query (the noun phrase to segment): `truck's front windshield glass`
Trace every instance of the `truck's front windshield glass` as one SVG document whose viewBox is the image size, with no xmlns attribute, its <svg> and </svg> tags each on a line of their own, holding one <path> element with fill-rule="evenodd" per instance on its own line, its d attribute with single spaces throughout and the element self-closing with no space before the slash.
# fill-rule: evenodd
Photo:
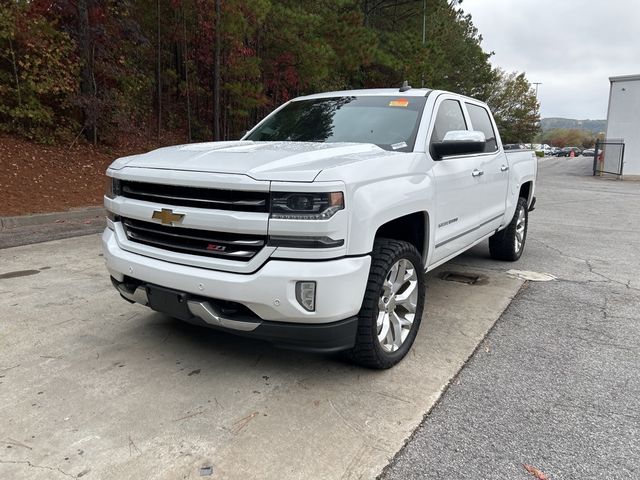
<svg viewBox="0 0 640 480">
<path fill-rule="evenodd" d="M 387 150 L 405 152 L 412 151 L 426 98 L 410 96 L 365 96 L 357 97 L 349 96 L 293 101 L 270 117 L 246 137 L 246 140 L 261 141 L 337 142 L 370 143 Z"/>
</svg>

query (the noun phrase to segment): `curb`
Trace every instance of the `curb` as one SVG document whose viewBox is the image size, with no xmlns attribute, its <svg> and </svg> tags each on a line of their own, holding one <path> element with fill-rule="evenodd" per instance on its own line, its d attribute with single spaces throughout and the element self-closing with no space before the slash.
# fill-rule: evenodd
<svg viewBox="0 0 640 480">
<path fill-rule="evenodd" d="M 82 220 L 90 218 L 101 217 L 105 216 L 105 209 L 102 207 L 87 207 L 63 212 L 59 212 L 40 214 L 6 217 L 0 217 L 0 230 L 4 230 L 17 227 L 34 226 L 54 223 L 57 221 Z"/>
</svg>

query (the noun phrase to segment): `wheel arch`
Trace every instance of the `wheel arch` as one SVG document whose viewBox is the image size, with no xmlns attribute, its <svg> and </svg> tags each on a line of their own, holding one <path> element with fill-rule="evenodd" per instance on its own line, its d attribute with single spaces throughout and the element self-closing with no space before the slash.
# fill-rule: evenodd
<svg viewBox="0 0 640 480">
<path fill-rule="evenodd" d="M 420 254 L 423 261 L 426 264 L 429 247 L 429 227 L 429 213 L 426 211 L 418 211 L 404 215 L 388 221 L 377 228 L 374 238 L 387 238 L 395 240 L 405 241 L 413 245 Z"/>
<path fill-rule="evenodd" d="M 527 201 L 527 205 L 530 206 L 532 201 L 533 193 L 533 182 L 534 181 L 530 180 L 525 182 L 521 185 L 518 197 L 521 197 L 526 199 Z"/>
</svg>

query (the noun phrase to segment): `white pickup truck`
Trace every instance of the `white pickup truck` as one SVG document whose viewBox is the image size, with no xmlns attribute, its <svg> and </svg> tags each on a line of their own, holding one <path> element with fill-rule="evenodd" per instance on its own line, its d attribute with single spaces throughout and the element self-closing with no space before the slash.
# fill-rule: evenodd
<svg viewBox="0 0 640 480">
<path fill-rule="evenodd" d="M 317 94 L 293 99 L 273 112 L 238 141 L 191 144 L 165 148 L 116 160 L 107 170 L 108 182 L 105 200 L 109 223 L 102 238 L 105 258 L 113 283 L 123 298 L 183 320 L 267 340 L 284 347 L 323 352 L 345 351 L 352 361 L 373 368 L 388 368 L 400 361 L 411 348 L 419 327 L 425 300 L 425 273 L 488 238 L 491 257 L 515 262 L 525 247 L 529 211 L 533 209 L 537 165 L 534 151 L 505 152 L 488 106 L 476 100 L 448 92 L 405 87 L 398 89 L 357 90 Z"/>
</svg>

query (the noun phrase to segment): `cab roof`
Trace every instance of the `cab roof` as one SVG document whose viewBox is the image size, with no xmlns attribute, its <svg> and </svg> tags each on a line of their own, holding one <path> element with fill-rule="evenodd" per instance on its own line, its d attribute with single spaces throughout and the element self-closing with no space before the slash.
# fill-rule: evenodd
<svg viewBox="0 0 640 480">
<path fill-rule="evenodd" d="M 401 92 L 399 88 L 382 88 L 380 89 L 362 89 L 338 91 L 320 93 L 298 97 L 293 100 L 305 100 L 337 97 L 352 96 L 356 97 L 361 96 L 390 96 L 413 97 L 424 97 L 433 90 L 429 89 L 423 88 L 412 88 L 403 92 Z"/>
</svg>

